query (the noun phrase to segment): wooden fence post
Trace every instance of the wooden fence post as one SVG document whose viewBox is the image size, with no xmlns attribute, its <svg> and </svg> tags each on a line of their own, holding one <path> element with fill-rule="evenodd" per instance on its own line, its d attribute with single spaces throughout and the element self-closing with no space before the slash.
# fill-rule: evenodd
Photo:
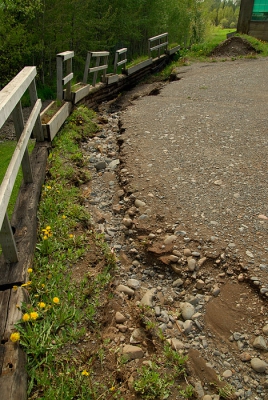
<svg viewBox="0 0 268 400">
<path fill-rule="evenodd" d="M 57 100 L 63 101 L 64 96 L 66 100 L 71 101 L 71 81 L 73 77 L 72 68 L 72 59 L 74 56 L 74 52 L 72 51 L 68 51 L 61 53 L 57 54 L 56 61 L 57 59 Z M 66 72 L 67 74 L 64 78 L 63 73 L 63 64 L 66 60 Z M 66 84 L 66 92 L 65 97 L 63 92 L 63 88 Z"/>
<path fill-rule="evenodd" d="M 38 142 L 42 142 L 44 141 L 44 137 L 41 120 L 40 115 L 37 118 L 36 123 L 33 129 L 33 136 Z M 31 104 L 32 108 L 36 103 L 38 99 L 37 93 L 35 80 L 33 80 L 29 86 L 29 91 Z"/>
</svg>

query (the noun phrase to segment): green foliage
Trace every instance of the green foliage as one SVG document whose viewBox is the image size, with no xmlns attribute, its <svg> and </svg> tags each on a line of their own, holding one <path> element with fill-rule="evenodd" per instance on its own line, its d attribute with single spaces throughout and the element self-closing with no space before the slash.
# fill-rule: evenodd
<svg viewBox="0 0 268 400">
<path fill-rule="evenodd" d="M 193 386 L 192 385 L 188 385 L 183 389 L 181 389 L 179 385 L 179 393 L 182 397 L 186 399 L 190 399 L 195 395 L 195 391 Z"/>
<path fill-rule="evenodd" d="M 186 365 L 187 357 L 180 354 L 172 349 L 170 345 L 167 342 L 164 346 L 164 348 L 165 362 L 166 366 L 171 366 L 173 371 L 173 378 L 177 377 L 182 376 L 186 374 L 186 368 L 185 370 Z"/>
<path fill-rule="evenodd" d="M 148 0 L 94 0 L 87 2 L 80 0 L 36 0 L 23 2 L 22 0 L 8 1 L 0 0 L 0 88 L 6 84 L 26 65 L 36 65 L 38 70 L 38 87 L 41 87 L 41 98 L 51 98 L 55 83 L 56 73 L 56 54 L 68 50 L 74 50 L 73 70 L 77 81 L 82 79 L 87 51 L 98 51 L 105 50 L 111 52 L 110 63 L 112 65 L 115 50 L 124 47 L 128 48 L 127 58 L 131 60 L 137 57 L 147 54 L 148 38 L 165 32 L 169 32 L 169 41 L 185 45 L 201 40 L 204 31 L 202 2 L 195 0 L 167 0 L 156 0 L 152 2 Z"/>
<path fill-rule="evenodd" d="M 168 379 L 167 376 L 161 377 L 160 373 L 157 370 L 157 365 L 153 363 L 152 364 L 151 368 L 143 366 L 142 369 L 138 370 L 139 377 L 135 380 L 134 385 L 134 390 L 146 400 L 161 399 L 167 399 L 169 395 L 169 388 L 174 383 Z"/>
</svg>

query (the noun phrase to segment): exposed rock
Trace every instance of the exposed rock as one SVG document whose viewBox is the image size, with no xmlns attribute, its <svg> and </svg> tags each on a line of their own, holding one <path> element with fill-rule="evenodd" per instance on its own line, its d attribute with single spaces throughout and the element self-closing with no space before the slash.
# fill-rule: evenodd
<svg viewBox="0 0 268 400">
<path fill-rule="evenodd" d="M 121 324 L 125 322 L 126 321 L 126 317 L 121 313 L 120 312 L 116 312 L 115 317 L 115 319 L 116 323 Z"/>
<path fill-rule="evenodd" d="M 122 353 L 130 359 L 138 359 L 143 358 L 144 354 L 143 350 L 140 347 L 131 345 L 125 345 L 123 348 L 123 349 Z"/>
<path fill-rule="evenodd" d="M 252 358 L 251 361 L 251 366 L 256 372 L 261 373 L 265 372 L 267 366 L 266 362 L 258 358 Z"/>
<path fill-rule="evenodd" d="M 121 284 L 119 285 L 118 285 L 116 289 L 118 292 L 122 292 L 130 296 L 133 296 L 135 292 L 133 292 L 135 291 L 127 286 Z"/>
</svg>

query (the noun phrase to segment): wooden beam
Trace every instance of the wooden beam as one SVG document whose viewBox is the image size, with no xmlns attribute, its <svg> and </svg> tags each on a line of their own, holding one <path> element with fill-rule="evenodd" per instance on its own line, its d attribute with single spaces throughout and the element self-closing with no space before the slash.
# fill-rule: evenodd
<svg viewBox="0 0 268 400">
<path fill-rule="evenodd" d="M 0 129 L 6 121 L 17 104 L 21 99 L 22 96 L 28 88 L 31 83 L 35 77 L 37 72 L 36 71 L 36 67 L 24 67 L 22 71 L 8 84 L 0 91 Z"/>
<path fill-rule="evenodd" d="M 33 130 L 33 137 L 36 138 L 37 141 L 44 141 L 44 138 L 40 114 L 39 115 L 37 118 L 36 123 Z M 31 106 L 34 107 L 38 99 L 37 93 L 35 80 L 33 80 L 31 84 L 29 86 L 29 92 L 30 96 Z"/>
</svg>

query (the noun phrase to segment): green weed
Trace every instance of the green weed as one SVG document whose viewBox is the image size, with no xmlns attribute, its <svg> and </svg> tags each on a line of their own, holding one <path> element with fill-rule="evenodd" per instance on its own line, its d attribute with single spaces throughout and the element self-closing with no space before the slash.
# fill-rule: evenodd
<svg viewBox="0 0 268 400">
<path fill-rule="evenodd" d="M 167 399 L 170 393 L 169 387 L 172 386 L 173 382 L 169 380 L 165 375 L 163 378 L 157 370 L 158 368 L 156 364 L 153 362 L 151 368 L 143 366 L 138 372 L 139 377 L 135 380 L 134 385 L 134 389 L 136 393 L 142 396 L 142 398 L 149 400 L 152 399 Z"/>
</svg>

